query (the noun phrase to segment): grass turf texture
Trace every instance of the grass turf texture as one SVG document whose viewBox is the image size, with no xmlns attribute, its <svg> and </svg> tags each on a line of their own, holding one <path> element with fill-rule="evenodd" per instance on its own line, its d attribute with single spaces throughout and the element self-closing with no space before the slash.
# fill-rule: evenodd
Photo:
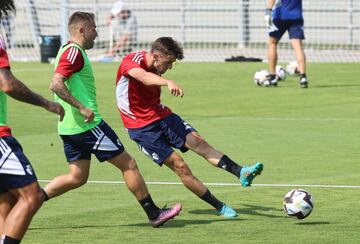
<svg viewBox="0 0 360 244">
<path fill-rule="evenodd" d="M 262 161 L 265 165 L 263 174 L 255 180 L 254 184 L 360 185 L 359 142 L 360 116 L 358 112 L 360 101 L 359 64 L 308 64 L 309 89 L 299 89 L 297 77 L 289 77 L 276 88 L 256 87 L 253 82 L 254 71 L 267 67 L 262 63 L 179 63 L 164 76 L 178 82 L 186 93 L 183 99 L 170 96 L 166 87 L 163 88 L 162 102 L 170 107 L 192 125 L 215 147 L 241 164 L 251 164 L 256 161 Z M 287 217 L 282 210 L 282 198 L 292 187 L 272 187 L 254 186 L 246 190 L 240 186 L 208 186 L 213 194 L 237 210 L 239 217 L 235 219 L 225 219 L 217 215 L 216 211 L 196 197 L 181 185 L 148 185 L 153 198 L 160 207 L 178 202 L 183 203 L 183 210 L 180 216 L 159 229 L 151 229 L 140 206 L 123 184 L 89 184 L 45 203 L 33 220 L 23 243 L 194 243 L 309 243 L 357 243 L 360 236 L 358 229 L 359 225 L 358 201 L 360 189 L 318 188 L 303 187 L 315 196 L 315 209 L 307 219 L 301 221 Z M 15 136 L 20 142 L 33 165 L 39 179 L 50 179 L 67 171 L 61 140 L 56 133 L 56 117 L 38 108 L 8 99 L 9 121 Z M 140 152 L 124 130 L 116 108 L 114 94 L 117 65 L 113 63 L 107 64 L 94 63 L 100 113 L 115 130 L 128 151 L 136 158 L 140 169 L 146 181 L 162 181 L 179 182 L 178 178 L 165 167 L 159 168 Z M 12 69 L 15 75 L 36 91 L 47 97 L 52 97 L 48 89 L 52 74 L 52 66 L 47 64 L 29 63 L 12 63 Z M 193 153 L 182 154 L 195 175 L 204 182 L 238 183 L 237 179 L 225 171 L 213 167 Z M 123 181 L 122 176 L 109 164 L 100 164 L 94 156 L 89 180 L 110 181 Z"/>
</svg>

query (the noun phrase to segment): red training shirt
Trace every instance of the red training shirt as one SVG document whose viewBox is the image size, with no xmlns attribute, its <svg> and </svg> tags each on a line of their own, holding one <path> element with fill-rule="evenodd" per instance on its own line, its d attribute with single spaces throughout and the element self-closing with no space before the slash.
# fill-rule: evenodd
<svg viewBox="0 0 360 244">
<path fill-rule="evenodd" d="M 129 71 L 134 68 L 141 68 L 148 72 L 151 72 L 157 74 L 155 70 L 150 70 L 146 64 L 146 51 L 131 53 L 124 58 L 118 69 L 116 81 L 116 97 L 118 110 L 120 111 L 121 117 L 125 128 L 140 128 L 165 117 L 173 112 L 167 107 L 161 104 L 160 98 L 161 92 L 161 86 L 155 85 L 148 86 L 137 80 L 129 76 Z"/>
</svg>

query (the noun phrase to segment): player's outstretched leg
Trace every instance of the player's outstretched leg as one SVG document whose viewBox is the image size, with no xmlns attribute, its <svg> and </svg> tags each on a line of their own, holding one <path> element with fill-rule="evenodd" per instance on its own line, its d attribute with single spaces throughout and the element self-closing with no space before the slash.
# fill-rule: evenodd
<svg viewBox="0 0 360 244">
<path fill-rule="evenodd" d="M 247 165 L 241 166 L 235 162 L 227 156 L 222 153 L 218 151 L 210 145 L 196 132 L 192 132 L 187 135 L 186 140 L 186 146 L 198 154 L 202 156 L 210 163 L 215 166 L 223 169 L 236 176 L 244 187 L 250 186 L 255 176 L 260 174 L 263 169 L 263 163 L 257 163 L 250 167 L 246 166 Z"/>
<path fill-rule="evenodd" d="M 179 214 L 182 209 L 182 205 L 179 203 L 176 204 L 170 208 L 164 208 L 160 209 L 160 211 L 159 215 L 156 219 L 150 220 L 149 221 L 149 222 L 154 228 L 159 227 L 169 220 L 172 219 Z"/>
<path fill-rule="evenodd" d="M 263 169 L 263 164 L 259 162 L 258 162 L 251 166 L 243 166 L 240 172 L 240 182 L 243 187 L 251 186 L 251 184 L 256 175 L 260 175 Z"/>
<path fill-rule="evenodd" d="M 177 174 L 184 185 L 188 189 L 201 199 L 209 204 L 214 207 L 219 214 L 225 217 L 231 218 L 237 216 L 236 212 L 232 208 L 216 198 L 207 188 L 203 183 L 194 176 L 188 166 L 181 157 L 181 156 L 174 152 L 165 160 L 164 164 Z"/>
</svg>

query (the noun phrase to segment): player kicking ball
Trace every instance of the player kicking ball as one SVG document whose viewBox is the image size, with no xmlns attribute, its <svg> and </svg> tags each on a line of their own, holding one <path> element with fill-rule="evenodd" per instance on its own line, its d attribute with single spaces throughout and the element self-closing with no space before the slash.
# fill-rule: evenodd
<svg viewBox="0 0 360 244">
<path fill-rule="evenodd" d="M 183 51 L 180 45 L 170 37 L 161 37 L 153 42 L 150 52 L 145 51 L 133 53 L 125 57 L 119 67 L 116 82 L 116 93 L 117 105 L 124 125 L 128 131 L 130 138 L 136 142 L 142 151 L 159 166 L 165 165 L 178 175 L 184 185 L 197 196 L 215 208 L 220 215 L 231 218 L 238 214 L 228 205 L 217 199 L 201 181 L 194 176 L 186 162 L 173 148 L 179 149 L 183 152 L 191 150 L 201 156 L 212 165 L 224 169 L 237 177 L 243 187 L 250 186 L 255 176 L 260 174 L 263 169 L 263 163 L 257 163 L 249 167 L 239 165 L 225 155 L 208 144 L 191 125 L 183 120 L 160 102 L 161 86 L 167 86 L 171 94 L 176 97 L 185 95 L 180 86 L 173 81 L 161 77 L 167 70 L 171 69 L 174 62 L 183 59 Z"/>
<path fill-rule="evenodd" d="M 152 199 L 134 158 L 127 152 L 116 134 L 99 113 L 96 98 L 95 82 L 91 64 L 84 50 L 93 48 L 97 33 L 93 13 L 83 12 L 74 12 L 69 19 L 68 27 L 70 34 L 70 41 L 59 49 L 55 62 L 55 70 L 50 88 L 55 94 L 55 100 L 61 104 L 65 111 L 64 119 L 58 125 L 58 132 L 63 141 L 65 155 L 69 164 L 69 173 L 55 177 L 44 189 L 48 198 L 53 198 L 85 184 L 88 179 L 92 153 L 96 156 L 100 162 L 107 161 L 121 171 L 128 188 L 136 198 L 146 213 L 150 223 L 153 227 L 157 227 L 178 215 L 181 210 L 181 204 L 176 204 L 170 208 L 160 208 L 156 206 Z"/>
</svg>

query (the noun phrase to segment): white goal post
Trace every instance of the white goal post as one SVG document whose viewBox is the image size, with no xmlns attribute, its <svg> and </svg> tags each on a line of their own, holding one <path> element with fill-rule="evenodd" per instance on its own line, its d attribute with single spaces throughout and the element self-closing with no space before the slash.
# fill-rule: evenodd
<svg viewBox="0 0 360 244">
<path fill-rule="evenodd" d="M 267 60 L 267 34 L 263 16 L 267 0 L 124 0 L 138 19 L 137 44 L 132 46 L 132 51 L 142 50 L 148 47 L 153 40 L 161 36 L 172 36 L 184 45 L 185 61 L 221 61 L 232 56 L 244 56 Z M 115 0 L 15 0 L 17 9 L 16 18 L 9 18 L 2 21 L 1 30 L 6 37 L 10 59 L 17 61 L 40 61 L 42 38 L 46 36 L 59 36 L 62 43 L 66 43 L 68 37 L 66 24 L 70 14 L 77 10 L 93 12 L 96 17 L 98 36 L 94 49 L 88 52 L 91 59 L 95 60 L 106 54 L 112 41 L 110 37 L 110 28 L 106 24 L 106 18 Z M 305 50 L 308 62 L 360 62 L 360 0 L 303 0 L 305 27 Z M 294 59 L 294 54 L 289 43 L 287 34 L 285 34 L 279 47 L 279 62 L 286 62 Z"/>
</svg>

